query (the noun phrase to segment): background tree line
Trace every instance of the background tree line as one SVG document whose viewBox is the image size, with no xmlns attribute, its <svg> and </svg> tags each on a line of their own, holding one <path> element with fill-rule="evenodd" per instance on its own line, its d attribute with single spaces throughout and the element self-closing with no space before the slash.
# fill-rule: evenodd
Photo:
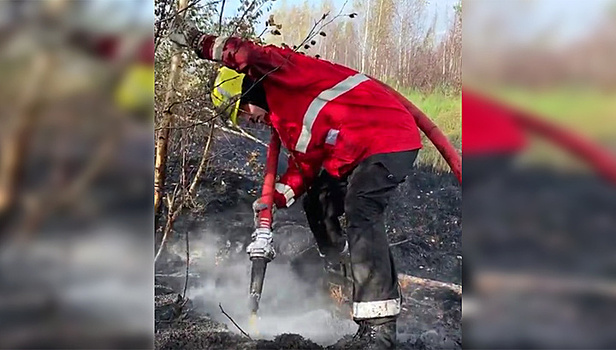
<svg viewBox="0 0 616 350">
<path fill-rule="evenodd" d="M 427 8 L 429 3 L 425 0 L 357 0 L 352 4 L 345 3 L 341 13 L 346 15 L 330 24 L 326 32 L 326 37 L 319 37 L 312 45 L 300 47 L 302 52 L 353 68 L 387 82 L 398 88 L 418 89 L 428 93 L 438 89 L 459 91 L 461 84 L 462 7 L 461 2 L 450 9 L 452 16 L 446 33 L 437 33 L 437 16 L 442 14 L 435 13 L 431 16 Z M 316 21 L 327 13 L 332 16 L 340 11 L 331 0 L 324 0 L 316 5 L 307 1 L 297 5 L 290 5 L 284 0 L 272 13 L 277 24 L 281 26 L 280 35 L 275 35 L 270 32 L 265 36 L 265 42 L 278 45 L 283 43 L 292 46 L 301 43 Z"/>
</svg>

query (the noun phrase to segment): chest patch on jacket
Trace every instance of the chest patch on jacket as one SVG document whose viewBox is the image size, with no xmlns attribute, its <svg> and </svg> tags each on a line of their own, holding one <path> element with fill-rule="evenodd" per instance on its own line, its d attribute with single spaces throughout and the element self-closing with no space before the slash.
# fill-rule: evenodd
<svg viewBox="0 0 616 350">
<path fill-rule="evenodd" d="M 336 141 L 340 130 L 330 129 L 327 134 L 325 141 L 326 144 L 332 145 L 332 146 L 336 144 Z"/>
</svg>

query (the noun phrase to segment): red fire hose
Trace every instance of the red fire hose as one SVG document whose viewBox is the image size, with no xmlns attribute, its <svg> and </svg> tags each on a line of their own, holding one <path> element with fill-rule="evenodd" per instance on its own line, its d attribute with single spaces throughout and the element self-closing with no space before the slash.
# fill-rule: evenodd
<svg viewBox="0 0 616 350">
<path fill-rule="evenodd" d="M 280 139 L 277 131 L 273 128 L 271 128 L 271 139 L 268 147 L 265 171 L 265 174 L 261 200 L 263 204 L 267 205 L 267 209 L 260 212 L 258 218 L 259 220 L 258 227 L 271 229 L 272 217 L 272 212 L 271 208 L 273 207 L 275 186 L 280 149 Z"/>
<path fill-rule="evenodd" d="M 398 98 L 398 99 L 414 117 L 418 127 L 434 145 L 441 154 L 460 183 L 462 183 L 462 161 L 461 156 L 449 140 L 435 124 L 418 108 L 401 94 L 386 84 L 376 79 L 372 78 L 374 80 L 378 82 L 394 95 Z"/>
<path fill-rule="evenodd" d="M 267 153 L 267 157 L 266 164 L 264 182 L 262 191 L 261 202 L 267 207 L 258 213 L 258 225 L 257 229 L 263 229 L 271 231 L 272 223 L 272 211 L 274 200 L 274 194 L 280 148 L 280 141 L 278 133 L 272 127 L 271 134 L 271 138 Z M 263 285 L 267 264 L 270 260 L 263 258 L 251 258 L 252 265 L 251 268 L 250 294 L 250 309 L 254 318 L 258 310 L 260 300 L 262 293 Z"/>
<path fill-rule="evenodd" d="M 616 184 L 616 158 L 613 154 L 594 143 L 589 140 L 558 127 L 539 118 L 520 111 L 512 111 L 511 116 L 523 129 L 537 134 L 547 139 L 573 154 L 588 164 L 598 172 L 602 176 L 612 183 Z"/>
<path fill-rule="evenodd" d="M 469 113 L 475 113 L 467 116 L 469 120 L 482 117 L 489 118 L 486 124 L 491 125 L 491 120 L 505 120 L 506 129 L 511 129 L 511 134 L 532 133 L 554 144 L 587 164 L 608 181 L 616 184 L 616 155 L 599 144 L 576 133 L 559 126 L 543 117 L 490 97 L 472 89 L 462 92 L 467 94 L 469 105 Z M 494 135 L 483 135 L 479 135 L 493 140 Z M 514 145 L 520 143 L 513 140 Z M 505 139 L 511 138 L 505 135 Z M 515 150 L 520 149 L 517 145 Z"/>
</svg>

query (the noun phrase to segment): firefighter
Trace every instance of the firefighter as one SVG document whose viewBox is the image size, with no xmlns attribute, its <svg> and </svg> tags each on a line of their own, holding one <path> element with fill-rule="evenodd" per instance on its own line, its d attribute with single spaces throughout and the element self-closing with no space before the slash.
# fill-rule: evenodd
<svg viewBox="0 0 616 350">
<path fill-rule="evenodd" d="M 231 119 L 243 118 L 270 125 L 278 132 L 283 146 L 290 152 L 288 169 L 276 185 L 275 204 L 277 208 L 287 208 L 306 192 L 303 204 L 320 252 L 327 261 L 340 261 L 349 252 L 353 283 L 353 317 L 360 327 L 353 339 L 367 349 L 393 349 L 396 341 L 396 320 L 401 308 L 401 298 L 395 269 L 384 226 L 384 213 L 391 195 L 410 172 L 422 143 L 413 117 L 399 100 L 372 79 L 349 68 L 298 53 L 288 48 L 258 45 L 250 41 L 234 37 L 217 37 L 202 33 L 189 21 L 176 19 L 169 38 L 177 44 L 193 49 L 200 58 L 218 62 L 227 67 L 221 69 L 212 94 L 215 104 L 231 105 Z M 348 221 L 345 239 L 337 217 L 344 213 Z M 240 94 L 241 98 L 233 104 L 232 97 Z"/>
</svg>

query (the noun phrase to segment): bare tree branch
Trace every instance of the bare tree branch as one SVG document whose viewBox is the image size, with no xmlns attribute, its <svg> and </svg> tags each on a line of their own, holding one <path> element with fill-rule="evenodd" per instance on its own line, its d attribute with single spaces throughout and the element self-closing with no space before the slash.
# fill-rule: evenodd
<svg viewBox="0 0 616 350">
<path fill-rule="evenodd" d="M 155 22 L 155 26 L 156 30 L 155 35 L 155 52 L 158 47 L 162 35 L 161 34 L 163 31 L 163 25 L 166 25 L 166 22 L 172 20 L 177 16 L 183 13 L 189 9 L 196 6 L 201 0 L 193 0 L 192 2 L 188 3 L 186 7 L 182 8 L 172 11 L 170 15 Z M 204 7 L 215 4 L 219 2 L 219 0 L 215 0 L 217 1 L 212 1 L 199 7 Z"/>
<path fill-rule="evenodd" d="M 154 262 L 155 264 L 162 253 L 165 247 L 168 240 L 169 235 L 172 230 L 174 221 L 176 220 L 183 207 L 184 204 L 182 200 L 177 206 L 175 204 L 178 197 L 179 191 L 179 182 L 175 187 L 173 196 L 167 194 L 167 206 L 169 211 L 167 217 L 167 221 L 164 229 L 163 236 L 161 243 L 157 252 L 155 256 Z"/>
<path fill-rule="evenodd" d="M 208 155 L 212 142 L 214 134 L 215 127 L 215 123 L 211 122 L 210 130 L 206 144 L 204 147 L 200 163 L 196 173 L 190 185 L 187 196 L 189 198 L 193 198 L 195 195 L 197 186 L 199 183 L 201 177 L 205 171 L 206 165 L 209 159 Z"/>
<path fill-rule="evenodd" d="M 188 285 L 189 274 L 190 256 L 189 235 L 189 230 L 186 230 L 185 237 L 185 241 L 186 247 L 185 245 L 186 257 L 186 264 L 185 277 L 185 281 L 182 295 L 182 299 L 186 301 L 186 293 Z"/>
<path fill-rule="evenodd" d="M 250 134 L 243 129 L 238 126 L 239 127 L 235 127 L 240 131 L 233 130 L 223 126 L 218 126 L 217 124 L 216 128 L 218 128 L 225 132 L 246 138 L 261 145 L 265 147 L 269 147 L 267 143 L 261 140 Z"/>
<path fill-rule="evenodd" d="M 166 169 L 168 142 L 170 131 L 169 127 L 173 125 L 174 115 L 166 110 L 163 113 L 162 129 L 158 132 L 155 149 L 155 162 L 154 185 L 154 213 L 157 214 L 159 209 L 162 197 L 166 173 Z M 169 91 L 165 94 L 164 105 L 167 106 L 173 102 L 174 97 L 174 87 L 180 75 L 181 58 L 181 52 L 176 52 L 172 57 L 168 83 Z M 180 0 L 178 7 L 178 11 L 184 9 L 188 6 L 187 0 Z"/>
<path fill-rule="evenodd" d="M 241 333 L 247 337 L 252 340 L 252 339 L 249 334 L 244 331 L 233 319 L 233 318 L 226 313 L 223 308 L 221 304 L 222 303 L 219 303 L 219 307 L 222 313 L 236 326 Z"/>
<path fill-rule="evenodd" d="M 222 29 L 222 24 L 223 14 L 225 6 L 226 0 L 222 0 L 222 2 L 219 19 L 218 28 L 218 35 L 221 35 Z"/>
<path fill-rule="evenodd" d="M 230 35 L 232 36 L 235 35 L 236 32 L 243 20 L 247 13 L 251 11 L 255 4 L 256 0 L 253 0 L 251 3 L 242 14 L 240 18 L 236 24 L 233 30 Z"/>
<path fill-rule="evenodd" d="M 406 239 L 395 243 L 390 244 L 389 247 L 394 247 L 400 245 L 401 245 L 408 242 L 412 240 L 412 239 L 408 238 L 410 239 Z"/>
</svg>

